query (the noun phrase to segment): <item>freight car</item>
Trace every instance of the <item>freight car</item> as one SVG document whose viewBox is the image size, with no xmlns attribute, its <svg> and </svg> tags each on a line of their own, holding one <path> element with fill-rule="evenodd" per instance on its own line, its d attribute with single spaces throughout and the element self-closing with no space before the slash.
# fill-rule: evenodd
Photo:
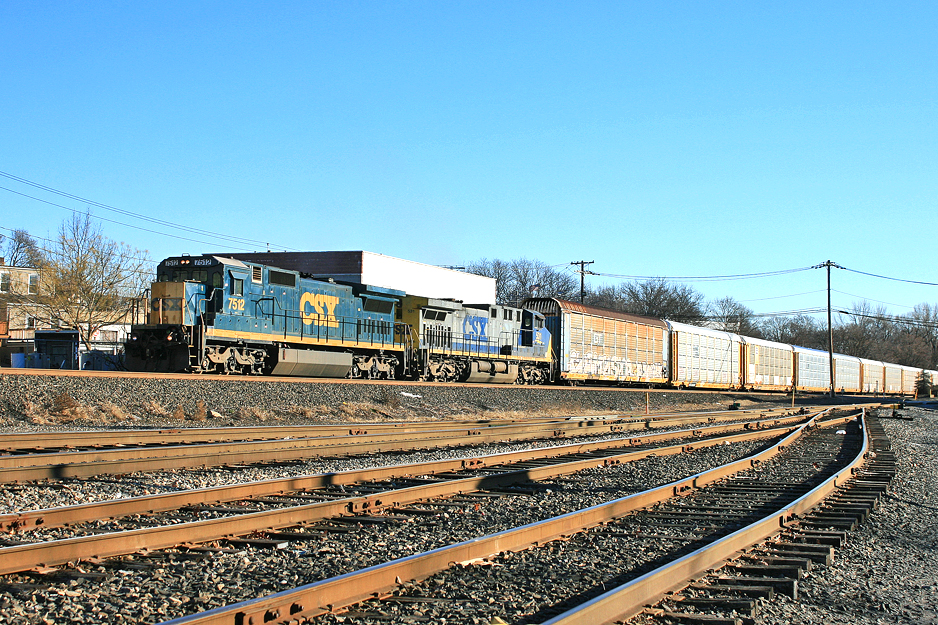
<svg viewBox="0 0 938 625">
<path fill-rule="evenodd" d="M 546 326 L 553 338 L 552 354 L 553 374 L 550 381 L 577 384 L 585 382 L 662 385 L 669 382 L 668 333 L 667 323 L 661 320 L 622 313 L 553 298 L 529 298 L 522 301 L 521 307 L 544 314 Z"/>
<path fill-rule="evenodd" d="M 506 383 L 543 383 L 550 377 L 550 337 L 541 314 L 505 306 L 464 306 L 457 302 L 414 297 L 394 289 L 313 279 L 294 271 L 220 256 L 172 257 L 157 266 L 157 280 L 151 287 L 148 323 L 133 326 L 124 352 L 127 369 L 143 371 L 177 371 L 387 379 L 402 377 L 414 379 Z"/>
<path fill-rule="evenodd" d="M 669 380 L 671 384 L 680 388 L 699 388 L 732 389 L 741 387 L 742 383 L 741 357 L 742 353 L 742 338 L 737 334 L 668 321 L 671 338 L 671 376 Z"/>
</svg>

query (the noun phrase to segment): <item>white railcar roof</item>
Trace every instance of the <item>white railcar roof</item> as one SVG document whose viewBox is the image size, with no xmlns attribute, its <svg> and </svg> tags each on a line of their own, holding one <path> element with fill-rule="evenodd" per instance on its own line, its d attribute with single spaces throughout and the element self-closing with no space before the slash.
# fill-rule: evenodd
<svg viewBox="0 0 938 625">
<path fill-rule="evenodd" d="M 736 334 L 724 331 L 715 330 L 703 327 L 666 320 L 665 322 L 671 331 L 678 331 L 732 340 L 739 341 L 743 338 Z"/>
<path fill-rule="evenodd" d="M 793 345 L 771 341 L 763 339 L 742 336 L 741 338 L 743 343 L 748 344 L 757 345 L 765 347 L 771 347 L 785 350 L 792 351 Z"/>
</svg>

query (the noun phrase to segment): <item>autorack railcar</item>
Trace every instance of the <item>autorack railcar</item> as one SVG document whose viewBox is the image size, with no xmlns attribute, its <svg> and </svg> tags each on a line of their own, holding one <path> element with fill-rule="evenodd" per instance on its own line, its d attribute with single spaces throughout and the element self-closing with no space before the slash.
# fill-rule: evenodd
<svg viewBox="0 0 938 625">
<path fill-rule="evenodd" d="M 862 392 L 861 381 L 861 366 L 860 359 L 857 357 L 834 353 L 834 371 L 835 389 L 843 393 L 858 393 Z"/>
<path fill-rule="evenodd" d="M 672 321 L 668 321 L 671 350 L 670 384 L 682 388 L 734 389 L 742 386 L 741 350 L 742 340 L 740 336 L 732 333 L 695 326 Z"/>
<path fill-rule="evenodd" d="M 554 373 L 551 381 L 573 383 L 596 382 L 625 384 L 629 383 L 663 385 L 668 382 L 669 350 L 667 324 L 661 320 L 608 310 L 554 298 L 526 298 L 521 307 L 542 313 L 553 340 Z"/>
<path fill-rule="evenodd" d="M 795 381 L 797 392 L 816 392 L 821 393 L 830 391 L 830 356 L 828 352 L 799 346 L 793 346 Z"/>
<path fill-rule="evenodd" d="M 743 387 L 752 390 L 790 391 L 793 383 L 793 371 L 794 361 L 793 350 L 791 345 L 749 337 L 742 337 L 743 359 L 745 366 L 743 370 Z"/>
<path fill-rule="evenodd" d="M 862 392 L 866 394 L 879 394 L 884 392 L 884 377 L 885 371 L 883 362 L 874 360 L 861 358 L 861 382 Z"/>
</svg>

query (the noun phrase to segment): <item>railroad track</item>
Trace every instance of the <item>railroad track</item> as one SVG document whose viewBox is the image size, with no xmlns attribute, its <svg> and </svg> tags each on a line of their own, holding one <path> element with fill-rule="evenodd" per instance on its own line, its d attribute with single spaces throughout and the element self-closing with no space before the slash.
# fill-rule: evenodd
<svg viewBox="0 0 938 625">
<path fill-rule="evenodd" d="M 6 547 L 0 548 L 0 611 L 8 598 L 52 591 L 75 616 L 62 615 L 62 622 L 113 622 L 119 615 L 132 614 L 135 621 L 158 622 L 187 613 L 181 622 L 299 622 L 307 618 L 329 623 L 340 612 L 345 622 L 436 621 L 450 609 L 455 623 L 498 615 L 492 609 L 506 606 L 474 579 L 473 568 L 487 573 L 509 567 L 498 553 L 528 548 L 501 542 L 520 525 L 537 525 L 535 542 L 549 551 L 561 548 L 566 556 L 580 535 L 591 535 L 569 522 L 578 508 L 604 508 L 624 497 L 642 509 L 650 504 L 642 490 L 652 484 L 668 483 L 671 493 L 696 493 L 709 477 L 684 478 L 733 460 L 750 467 L 766 466 L 766 458 L 739 458 L 757 452 L 770 455 L 781 445 L 764 443 L 804 428 L 805 416 L 770 417 L 755 422 L 721 423 L 713 414 L 693 417 L 713 424 L 640 436 L 628 432 L 616 433 L 620 440 L 599 440 L 538 449 L 393 466 L 365 468 L 326 475 L 287 478 L 0 516 Z M 438 572 L 396 574 L 389 588 L 376 588 L 356 571 L 383 568 L 401 559 L 416 561 L 426 552 L 464 549 L 457 541 L 466 537 L 474 547 L 487 541 L 478 528 L 498 531 L 498 550 L 487 555 L 447 552 L 442 576 L 463 572 L 477 599 L 461 601 L 446 592 L 436 598 L 414 581 L 432 575 L 434 588 L 446 588 L 447 581 L 437 581 Z M 351 578 L 364 595 L 338 600 L 292 600 L 277 605 L 226 607 L 257 595 L 285 596 L 292 583 L 301 593 L 305 582 L 318 580 L 327 586 L 338 576 Z M 594 518 L 586 524 L 615 541 L 642 540 L 648 553 L 655 554 L 673 539 L 680 550 L 697 543 L 656 529 L 661 519 L 641 530 L 616 528 Z M 102 609 L 97 613 L 69 603 L 72 597 L 95 596 L 91 603 L 121 604 L 127 580 L 136 579 L 141 590 L 160 583 L 152 592 L 163 600 L 154 607 Z M 516 622 L 538 622 L 553 617 L 562 601 L 543 601 L 547 605 Z M 808 415 L 837 429 L 845 427 L 842 415 Z M 550 543 L 553 530 L 545 532 L 543 523 L 562 523 L 561 541 Z M 546 578 L 553 564 L 537 573 L 519 573 L 521 579 Z M 355 604 L 376 594 L 385 600 L 378 604 Z M 720 533 L 713 527 L 711 534 L 690 537 L 700 542 Z M 658 609 L 659 616 L 678 609 L 669 605 Z M 452 562 L 467 563 L 465 567 L 450 568 Z M 679 597 L 694 598 L 695 589 Z"/>
<path fill-rule="evenodd" d="M 295 579 L 320 579 L 353 572 L 358 558 L 348 554 L 371 554 L 380 563 L 401 555 L 401 547 L 382 546 L 380 538 L 400 532 L 411 535 L 410 555 L 449 544 L 461 535 L 477 536 L 478 529 L 455 527 L 464 522 L 498 528 L 503 507 L 513 511 L 500 526 L 511 530 L 513 517 L 539 522 L 561 510 L 602 503 L 613 497 L 648 486 L 656 471 L 698 471 L 718 463 L 715 458 L 744 455 L 763 445 L 758 439 L 782 436 L 805 417 L 769 418 L 757 423 L 721 423 L 707 415 L 716 425 L 639 437 L 626 433 L 617 441 L 599 441 L 483 457 L 471 457 L 406 466 L 364 469 L 326 476 L 289 479 L 69 507 L 63 510 L 30 511 L 1 517 L 2 527 L 18 532 L 6 535 L 8 546 L 0 550 L 0 566 L 5 566 L 2 587 L 12 595 L 65 583 L 65 595 L 90 584 L 113 584 L 113 577 L 133 573 L 152 577 L 153 571 L 206 566 L 222 570 L 243 554 L 263 554 L 278 561 L 272 571 L 291 570 L 300 552 L 301 565 Z M 165 616 L 193 611 L 244 598 L 231 588 L 212 598 L 186 590 L 187 583 L 168 582 L 169 604 L 160 608 Z M 263 591 L 273 574 L 270 569 L 244 585 Z M 144 623 L 165 620 L 157 612 L 137 615 Z M 89 613 L 75 618 L 89 623 Z M 18 545 L 9 543 L 28 540 L 35 542 Z"/>
<path fill-rule="evenodd" d="M 51 509 L 0 515 L 0 527 L 8 531 L 7 546 L 0 549 L 0 575 L 68 562 L 199 543 L 355 515 L 358 520 L 377 512 L 429 500 L 507 487 L 573 473 L 592 467 L 636 461 L 651 455 L 665 456 L 683 453 L 696 448 L 777 437 L 792 430 L 805 416 L 781 418 L 632 437 L 466 458 L 288 478 Z M 60 528 L 68 526 L 71 537 L 62 539 Z M 147 515 L 119 524 L 111 519 L 124 518 Z M 107 532 L 101 533 L 101 520 L 107 520 Z M 254 542 L 267 545 L 266 538 Z M 238 544 L 251 544 L 247 538 Z M 83 529 L 86 535 L 76 536 Z"/>
<path fill-rule="evenodd" d="M 754 455 L 660 487 L 531 524 L 373 566 L 266 597 L 177 619 L 172 623 L 274 623 L 301 622 L 318 617 L 324 622 L 333 622 L 331 614 L 342 612 L 342 622 L 435 621 L 445 618 L 450 622 L 487 622 L 502 614 L 516 622 L 583 623 L 613 622 L 631 616 L 628 611 L 677 586 L 648 577 L 666 566 L 661 561 L 700 564 L 704 559 L 701 543 L 735 553 L 741 548 L 740 533 L 750 542 L 753 525 L 770 537 L 822 500 L 834 486 L 845 481 L 863 462 L 870 443 L 856 419 L 848 417 L 818 426 L 816 420 L 802 426 L 781 442 Z M 587 553 L 595 570 L 597 561 L 616 564 L 597 578 L 576 574 Z M 758 586 L 791 585 L 791 579 L 778 580 L 764 574 Z M 703 570 L 712 566 L 724 554 L 708 555 Z M 699 572 L 680 571 L 684 583 Z M 641 557 L 622 557 L 633 548 Z M 362 599 L 376 596 L 383 598 L 357 605 Z M 412 583 L 429 577 L 430 584 Z M 604 595 L 599 588 L 616 588 Z M 641 595 L 635 587 L 647 586 Z"/>
<path fill-rule="evenodd" d="M 0 456 L 0 483 L 151 471 L 268 462 L 285 462 L 325 456 L 352 455 L 484 444 L 502 441 L 515 441 L 605 435 L 699 423 L 731 422 L 791 413 L 783 409 L 759 411 L 723 411 L 675 414 L 484 422 L 443 422 L 387 425 L 311 426 L 304 428 L 218 428 L 205 432 L 200 428 L 173 430 L 139 431 L 134 433 L 85 431 L 66 433 L 10 434 L 4 443 L 8 451 Z M 70 448 L 64 451 L 43 451 L 69 440 Z M 178 444 L 188 436 L 192 438 L 190 444 Z"/>
</svg>

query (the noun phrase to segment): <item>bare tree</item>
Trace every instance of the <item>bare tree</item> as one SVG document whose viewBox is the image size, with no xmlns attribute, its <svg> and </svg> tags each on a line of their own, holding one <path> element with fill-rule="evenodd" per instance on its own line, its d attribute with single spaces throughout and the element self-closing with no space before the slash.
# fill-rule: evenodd
<svg viewBox="0 0 938 625">
<path fill-rule="evenodd" d="M 630 282 L 621 286 L 621 293 L 623 300 L 623 312 L 689 323 L 701 323 L 705 320 L 704 307 L 704 295 L 692 288 L 682 284 L 670 284 L 663 277 L 640 282 Z"/>
<path fill-rule="evenodd" d="M 521 258 L 510 261 L 484 259 L 470 263 L 467 268 L 469 272 L 493 278 L 497 280 L 496 295 L 496 303 L 517 306 L 521 301 L 530 296 L 553 297 L 564 299 L 572 297 L 578 287 L 575 277 L 565 273 L 557 271 L 542 261 Z"/>
<path fill-rule="evenodd" d="M 774 316 L 768 318 L 759 325 L 763 338 L 770 340 L 809 348 L 827 350 L 827 338 L 826 323 L 823 328 L 814 318 L 803 315 L 795 316 Z"/>
<path fill-rule="evenodd" d="M 104 326 L 126 321 L 135 299 L 140 296 L 149 278 L 149 261 L 145 258 L 146 252 L 134 249 L 125 244 L 116 242 L 104 236 L 99 225 L 92 221 L 89 214 L 75 215 L 61 225 L 57 241 L 42 269 L 41 291 L 35 298 L 36 315 L 48 322 L 56 322 L 61 326 L 77 329 L 84 344 L 89 348 L 92 335 Z"/>
<path fill-rule="evenodd" d="M 0 234 L 0 241 L 3 245 L 1 254 L 6 265 L 17 267 L 39 268 L 44 262 L 44 256 L 36 240 L 24 230 L 15 229 L 12 236 L 4 237 Z"/>
<path fill-rule="evenodd" d="M 716 329 L 749 337 L 762 338 L 762 333 L 755 320 L 753 311 L 731 297 L 725 297 L 709 304 L 710 316 L 710 325 Z"/>
<path fill-rule="evenodd" d="M 511 289 L 511 271 L 509 263 L 498 259 L 491 260 L 485 258 L 469 263 L 466 269 L 470 273 L 492 278 L 496 280 L 496 302 L 500 304 L 504 303 L 508 299 L 508 294 Z"/>
</svg>

